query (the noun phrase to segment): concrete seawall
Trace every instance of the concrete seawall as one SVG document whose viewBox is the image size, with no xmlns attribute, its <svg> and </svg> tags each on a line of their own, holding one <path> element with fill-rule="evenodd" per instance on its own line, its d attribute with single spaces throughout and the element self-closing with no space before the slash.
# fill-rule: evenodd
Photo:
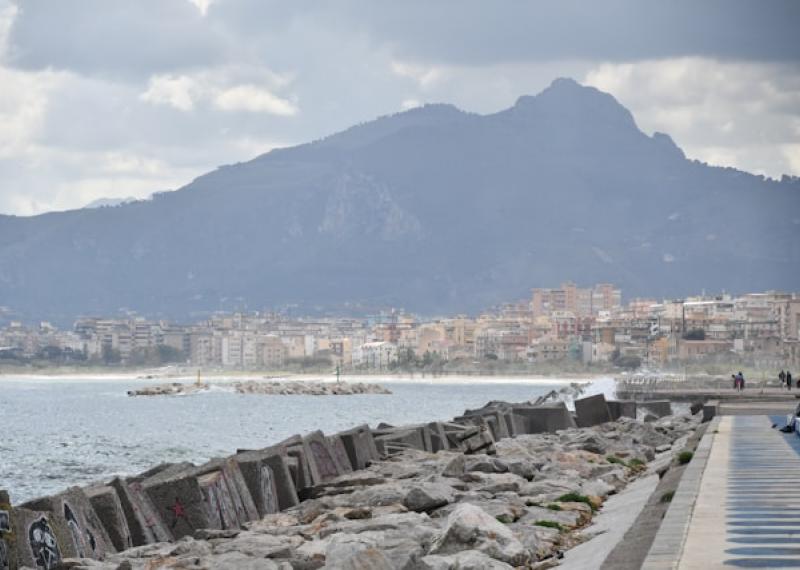
<svg viewBox="0 0 800 570">
<path fill-rule="evenodd" d="M 119 478 L 13 506 L 0 493 L 0 568 L 56 568 L 66 559 L 99 560 L 102 568 L 129 568 L 132 559 L 196 549 L 211 560 L 232 552 L 249 556 L 240 541 L 258 530 L 259 541 L 273 541 L 278 553 L 266 558 L 282 559 L 290 567 L 318 568 L 341 555 L 321 529 L 311 532 L 300 527 L 318 519 L 356 526 L 361 519 L 387 519 L 386 526 L 410 534 L 403 547 L 419 568 L 444 568 L 465 562 L 458 557 L 486 557 L 486 568 L 503 568 L 545 560 L 570 546 L 570 531 L 586 524 L 606 495 L 625 486 L 656 453 L 669 451 L 670 443 L 694 428 L 700 420 L 664 418 L 656 423 L 637 422 L 634 402 L 608 402 L 600 395 L 576 401 L 575 416 L 561 402 L 537 406 L 526 403 L 493 402 L 449 421 L 400 426 L 358 426 L 329 436 L 319 431 L 293 437 L 260 450 L 243 450 L 200 466 L 189 464 L 162 464 L 133 477 Z M 449 543 L 449 525 L 465 524 L 466 519 L 487 532 L 493 545 L 502 534 L 503 543 L 483 549 Z M 401 513 L 425 515 L 414 524 L 431 535 L 418 539 L 396 519 Z M 402 554 L 390 548 L 377 548 L 377 558 Z M 219 552 L 223 541 L 231 541 L 231 552 Z M 354 557 L 367 548 L 347 547 Z M 297 526 L 297 539 L 283 540 Z M 209 567 L 240 567 L 209 563 Z M 362 568 L 338 564 L 329 567 Z M 321 547 L 321 555 L 309 551 Z"/>
</svg>

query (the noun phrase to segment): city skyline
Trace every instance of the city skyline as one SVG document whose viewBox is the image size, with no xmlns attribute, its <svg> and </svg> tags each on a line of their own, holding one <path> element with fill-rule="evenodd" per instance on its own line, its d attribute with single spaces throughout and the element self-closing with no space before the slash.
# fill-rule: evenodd
<svg viewBox="0 0 800 570">
<path fill-rule="evenodd" d="M 83 317 L 76 320 L 71 330 L 60 330 L 44 321 L 34 328 L 12 321 L 0 330 L 0 359 L 10 364 L 36 360 L 57 365 L 91 363 L 108 366 L 174 364 L 244 370 L 277 369 L 287 366 L 333 366 L 347 370 L 388 370 L 393 368 L 453 363 L 472 366 L 493 362 L 539 365 L 571 360 L 587 365 L 608 363 L 623 367 L 662 366 L 678 362 L 731 357 L 800 365 L 800 294 L 773 292 L 693 296 L 682 299 L 631 299 L 623 304 L 621 291 L 610 284 L 597 284 L 584 289 L 568 281 L 555 288 L 533 288 L 530 299 L 502 304 L 474 315 L 453 315 L 427 318 L 393 309 L 365 317 L 319 317 L 253 312 L 220 313 L 185 325 L 139 317 Z"/>
</svg>

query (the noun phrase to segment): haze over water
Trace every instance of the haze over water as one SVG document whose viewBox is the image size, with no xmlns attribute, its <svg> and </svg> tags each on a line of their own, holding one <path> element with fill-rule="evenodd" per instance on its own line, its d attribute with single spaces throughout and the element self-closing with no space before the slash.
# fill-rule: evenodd
<svg viewBox="0 0 800 570">
<path fill-rule="evenodd" d="M 161 462 L 189 461 L 200 464 L 212 457 L 228 455 L 240 448 L 263 448 L 299 432 L 303 434 L 318 429 L 330 434 L 365 422 L 373 426 L 383 422 L 397 425 L 448 419 L 493 400 L 526 401 L 568 384 L 568 380 L 442 380 L 396 381 L 379 379 L 394 393 L 390 395 L 326 396 L 278 396 L 240 395 L 221 387 L 202 394 L 182 397 L 127 397 L 126 390 L 158 381 L 127 380 L 43 379 L 0 377 L 0 414 L 3 436 L 0 440 L 0 486 L 9 490 L 15 503 L 62 490 L 69 486 L 107 480 L 116 474 L 133 475 Z"/>
</svg>

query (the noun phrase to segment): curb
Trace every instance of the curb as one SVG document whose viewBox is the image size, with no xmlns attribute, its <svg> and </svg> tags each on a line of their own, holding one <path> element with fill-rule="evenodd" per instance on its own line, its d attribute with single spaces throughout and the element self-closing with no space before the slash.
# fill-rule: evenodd
<svg viewBox="0 0 800 570">
<path fill-rule="evenodd" d="M 642 570 L 664 570 L 677 568 L 681 558 L 693 512 L 704 472 L 707 464 L 716 430 L 720 421 L 720 417 L 716 417 L 711 420 L 706 431 L 694 452 L 694 456 L 684 472 L 673 498 L 642 566 Z"/>
</svg>

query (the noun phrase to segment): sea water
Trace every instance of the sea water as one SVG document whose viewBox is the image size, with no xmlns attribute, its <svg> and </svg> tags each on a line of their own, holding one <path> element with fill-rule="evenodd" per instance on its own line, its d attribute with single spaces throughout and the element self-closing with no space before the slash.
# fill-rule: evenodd
<svg viewBox="0 0 800 570">
<path fill-rule="evenodd" d="M 9 490 L 15 503 L 60 491 L 67 487 L 108 480 L 112 475 L 133 475 L 159 463 L 187 461 L 199 464 L 213 457 L 229 455 L 239 449 L 255 449 L 274 444 L 294 434 L 317 430 L 332 433 L 364 423 L 374 426 L 381 422 L 396 425 L 449 419 L 492 400 L 527 401 L 571 383 L 567 380 L 470 379 L 398 380 L 392 378 L 374 379 L 392 390 L 392 395 L 316 396 L 275 396 L 238 394 L 223 386 L 191 396 L 128 397 L 126 390 L 160 382 L 130 379 L 32 378 L 0 377 L 0 488 Z M 610 378 L 591 385 L 587 393 L 608 390 Z"/>
</svg>

